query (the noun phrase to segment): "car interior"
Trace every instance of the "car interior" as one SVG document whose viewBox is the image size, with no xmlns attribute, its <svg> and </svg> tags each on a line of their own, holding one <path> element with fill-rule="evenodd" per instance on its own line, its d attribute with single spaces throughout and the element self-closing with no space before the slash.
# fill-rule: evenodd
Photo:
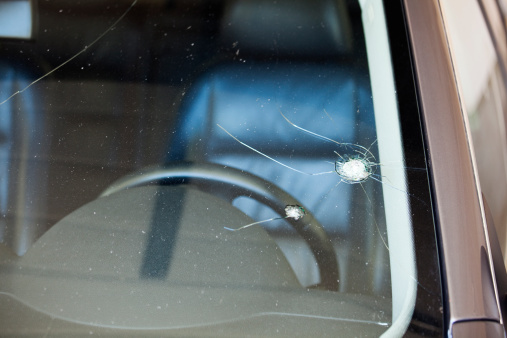
<svg viewBox="0 0 507 338">
<path fill-rule="evenodd" d="M 338 151 L 361 157 L 358 145 L 372 154 L 373 174 L 379 177 L 376 127 L 365 42 L 359 2 L 330 0 L 308 1 L 229 0 L 102 2 L 71 3 L 61 1 L 38 1 L 32 9 L 39 26 L 29 40 L 0 39 L 0 101 L 19 91 L 16 95 L 0 104 L 0 165 L 4 174 L 0 178 L 0 309 L 3 327 L 13 327 L 21 322 L 34 333 L 49 327 L 62 335 L 85 331 L 127 335 L 156 334 L 166 329 L 181 335 L 205 335 L 212 331 L 234 335 L 251 328 L 261 333 L 310 334 L 316 324 L 331 333 L 340 327 L 345 337 L 361 329 L 377 335 L 385 331 L 391 323 L 392 272 L 383 204 L 383 186 L 377 179 L 358 184 L 344 183 L 335 171 Z M 287 219 L 283 209 L 288 205 L 302 206 L 307 214 L 300 220 Z M 226 230 L 273 218 L 277 219 L 237 231 Z M 53 70 L 77 53 L 81 54 L 60 69 Z"/>
</svg>

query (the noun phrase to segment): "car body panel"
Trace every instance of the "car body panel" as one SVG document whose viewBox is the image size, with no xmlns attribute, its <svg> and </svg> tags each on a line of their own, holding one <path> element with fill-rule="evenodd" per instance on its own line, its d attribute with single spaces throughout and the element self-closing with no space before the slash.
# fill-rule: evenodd
<svg viewBox="0 0 507 338">
<path fill-rule="evenodd" d="M 420 98 L 420 108 L 422 109 L 431 171 L 438 230 L 441 242 L 440 247 L 444 280 L 445 298 L 448 305 L 447 314 L 449 328 L 456 322 L 475 320 L 487 320 L 502 323 L 496 295 L 496 289 L 491 270 L 489 246 L 486 239 L 477 178 L 473 164 L 469 140 L 465 126 L 466 122 L 462 111 L 440 9 L 437 1 L 405 0 L 407 20 L 412 44 L 414 65 L 417 72 Z"/>
</svg>

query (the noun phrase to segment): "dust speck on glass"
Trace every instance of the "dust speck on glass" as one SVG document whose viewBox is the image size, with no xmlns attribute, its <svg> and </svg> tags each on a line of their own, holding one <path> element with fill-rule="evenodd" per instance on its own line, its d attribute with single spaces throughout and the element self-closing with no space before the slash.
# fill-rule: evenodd
<svg viewBox="0 0 507 338">
<path fill-rule="evenodd" d="M 0 318 L 15 318 L 8 321 L 0 319 L 0 334 L 14 334 L 22 327 L 41 334 L 56 333 L 70 327 L 77 335 L 92 332 L 117 335 L 128 332 L 140 336 L 153 333 L 205 336 L 212 332 L 230 337 L 247 332 L 257 336 L 332 335 L 401 336 L 409 327 L 416 303 L 418 283 L 411 214 L 412 193 L 408 192 L 404 151 L 384 13 L 381 1 L 364 0 L 272 1 L 265 0 L 133 1 L 75 2 L 52 0 L 30 2 L 31 38 L 0 37 Z"/>
</svg>

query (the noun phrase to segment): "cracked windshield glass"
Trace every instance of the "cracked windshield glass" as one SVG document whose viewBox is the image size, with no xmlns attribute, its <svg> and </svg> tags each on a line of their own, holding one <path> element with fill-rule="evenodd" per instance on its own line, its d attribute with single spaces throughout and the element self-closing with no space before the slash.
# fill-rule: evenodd
<svg viewBox="0 0 507 338">
<path fill-rule="evenodd" d="M 390 337 L 427 332 L 440 320 L 432 311 L 439 307 L 439 280 L 434 239 L 423 227 L 433 227 L 426 167 L 417 107 L 400 103 L 386 17 L 402 22 L 401 8 L 386 13 L 380 1 L 162 0 L 109 1 L 18 0 L 0 2 L 0 31 L 0 335 L 114 335 L 263 336 L 324 335 Z"/>
</svg>

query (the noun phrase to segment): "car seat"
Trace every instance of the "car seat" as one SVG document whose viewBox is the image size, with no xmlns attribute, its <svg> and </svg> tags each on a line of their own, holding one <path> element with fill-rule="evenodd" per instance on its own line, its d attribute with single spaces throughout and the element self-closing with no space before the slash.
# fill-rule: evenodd
<svg viewBox="0 0 507 338">
<path fill-rule="evenodd" d="M 235 55 L 227 61 L 221 60 L 193 80 L 183 94 L 178 121 L 172 132 L 166 162 L 187 161 L 209 161 L 251 172 L 277 185 L 302 201 L 309 212 L 313 213 L 327 231 L 347 238 L 347 245 L 355 246 L 359 240 L 364 246 L 365 234 L 355 234 L 349 219 L 365 217 L 358 203 L 353 203 L 355 193 L 350 185 L 341 182 L 334 170 L 336 144 L 304 133 L 285 120 L 284 116 L 298 126 L 343 143 L 360 143 L 368 147 L 375 139 L 373 110 L 367 65 L 358 61 L 365 48 L 354 41 L 345 1 L 250 1 L 230 2 L 225 9 L 219 40 L 224 51 Z M 243 199 L 236 201 L 234 205 L 257 221 L 272 218 L 273 212 L 253 200 Z M 244 146 L 221 129 L 218 125 L 244 143 L 283 163 L 306 173 L 332 172 L 324 175 L 305 175 L 282 166 Z M 283 238 L 287 238 L 287 226 L 280 221 L 263 224 L 272 234 L 284 232 L 277 243 L 283 247 Z M 342 254 L 340 261 L 341 276 L 348 265 Z M 308 269 L 312 270 L 313 262 L 308 261 Z M 308 279 L 307 284 L 316 283 Z"/>
<path fill-rule="evenodd" d="M 33 72 L 19 63 L 16 68 L 6 61 L 0 61 L 0 122 L 0 181 L 0 242 L 7 244 L 17 255 L 23 255 L 30 247 L 49 227 L 49 221 L 41 216 L 46 212 L 45 199 L 37 198 L 47 194 L 46 180 L 40 178 L 48 176 L 48 167 L 42 156 L 47 150 L 49 145 L 46 136 L 49 131 L 43 111 L 44 107 L 44 99 L 37 90 L 30 90 L 8 99 L 10 95 L 25 88 L 34 78 Z"/>
</svg>

